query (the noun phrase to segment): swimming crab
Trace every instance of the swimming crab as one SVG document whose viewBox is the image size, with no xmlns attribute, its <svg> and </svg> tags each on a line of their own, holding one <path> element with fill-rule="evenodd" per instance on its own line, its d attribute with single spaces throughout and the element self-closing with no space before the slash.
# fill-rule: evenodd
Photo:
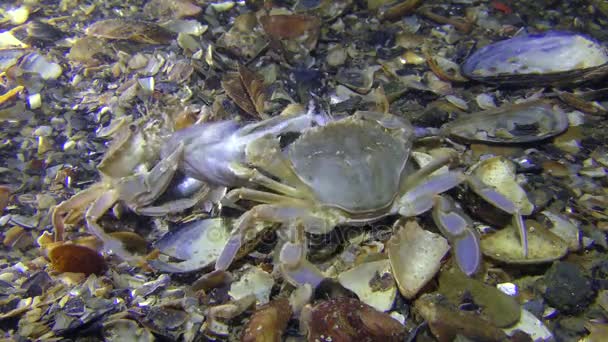
<svg viewBox="0 0 608 342">
<path fill-rule="evenodd" d="M 458 157 L 453 153 L 444 153 L 416 171 L 409 159 L 415 129 L 405 120 L 390 114 L 371 112 L 358 112 L 348 117 L 332 120 L 309 113 L 286 118 L 281 116 L 243 127 L 227 122 L 216 127 L 214 140 L 209 138 L 210 132 L 208 126 L 194 126 L 182 132 L 177 132 L 163 149 L 166 156 L 180 144 L 185 147 L 181 167 L 186 174 L 212 184 L 220 184 L 234 188 L 226 195 L 225 202 L 232 203 L 245 200 L 257 203 L 237 220 L 227 244 L 216 261 L 216 269 L 224 270 L 228 268 L 243 245 L 253 238 L 255 223 L 259 221 L 279 223 L 292 233 L 280 252 L 280 263 L 285 272 L 294 276 L 307 264 L 304 232 L 314 234 L 326 234 L 339 225 L 362 225 L 371 223 L 389 215 L 416 216 L 432 208 L 434 203 L 439 203 L 442 211 L 433 217 L 455 249 L 459 266 L 468 274 L 475 273 L 480 262 L 480 251 L 477 234 L 471 225 L 463 225 L 458 212 L 438 195 L 462 183 L 467 177 L 459 170 L 430 175 L 436 170 Z M 297 139 L 285 147 L 281 147 L 279 135 L 290 131 L 302 133 Z"/>
<path fill-rule="evenodd" d="M 180 211 L 193 205 L 210 189 L 205 186 L 198 195 L 191 198 L 172 201 L 156 208 L 150 206 L 167 188 L 174 176 L 179 162 L 182 156 L 183 146 L 177 146 L 175 150 L 159 160 L 160 151 L 166 133 L 160 121 L 141 119 L 133 123 L 128 119 L 120 119 L 102 135 L 113 135 L 113 140 L 103 159 L 97 167 L 101 174 L 101 180 L 93 185 L 62 202 L 53 209 L 52 218 L 56 242 L 64 240 L 65 224 L 76 223 L 84 214 L 88 231 L 102 241 L 104 250 L 110 250 L 124 260 L 134 264 L 142 264 L 143 258 L 137 256 L 128 251 L 120 240 L 105 232 L 98 222 L 99 218 L 118 203 L 121 202 L 134 212 L 152 216 L 165 214 L 169 212 Z"/>
</svg>

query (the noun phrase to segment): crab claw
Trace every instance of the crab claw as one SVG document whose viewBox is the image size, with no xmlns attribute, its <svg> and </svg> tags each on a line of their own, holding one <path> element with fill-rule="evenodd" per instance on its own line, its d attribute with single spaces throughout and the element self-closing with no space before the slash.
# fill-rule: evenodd
<svg viewBox="0 0 608 342">
<path fill-rule="evenodd" d="M 220 270 L 224 271 L 227 270 L 232 263 L 236 258 L 237 254 L 240 249 L 242 245 L 242 236 L 239 232 L 231 236 L 228 241 L 226 245 L 217 259 L 215 265 L 215 270 Z"/>
<path fill-rule="evenodd" d="M 453 200 L 447 196 L 441 196 L 439 195 L 434 197 L 434 204 L 432 216 L 435 223 L 439 228 L 443 234 L 449 241 L 452 247 L 459 267 L 465 274 L 469 276 L 475 273 L 479 268 L 481 261 L 481 251 L 478 233 L 473 226 L 473 222 L 469 216 L 465 214 L 461 208 L 457 207 Z"/>
</svg>

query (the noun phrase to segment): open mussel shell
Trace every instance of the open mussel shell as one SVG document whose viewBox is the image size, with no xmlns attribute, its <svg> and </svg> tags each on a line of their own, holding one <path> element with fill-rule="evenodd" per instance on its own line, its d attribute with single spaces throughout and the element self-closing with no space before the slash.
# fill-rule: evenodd
<svg viewBox="0 0 608 342">
<path fill-rule="evenodd" d="M 557 135 L 565 131 L 568 127 L 569 123 L 566 113 L 549 101 L 540 100 L 521 104 L 505 106 L 461 117 L 446 125 L 442 129 L 443 134 L 457 140 L 468 142 L 474 142 L 508 144 L 530 143 L 546 139 Z"/>
<path fill-rule="evenodd" d="M 608 52 L 606 48 L 592 39 L 577 33 L 557 31 L 548 31 L 544 33 L 520 36 L 490 44 L 474 52 L 461 66 L 461 71 L 466 77 L 479 81 L 500 84 L 543 85 L 574 84 L 583 82 L 603 76 L 608 73 Z"/>
<path fill-rule="evenodd" d="M 483 254 L 493 259 L 509 264 L 536 264 L 550 262 L 562 258 L 568 251 L 568 243 L 537 222 L 528 219 L 525 226 L 529 227 L 527 235 L 528 251 L 527 255 L 523 254 L 519 237 L 514 227 L 508 226 L 494 233 L 484 236 L 481 241 L 481 248 Z"/>
<path fill-rule="evenodd" d="M 230 235 L 231 222 L 229 220 L 218 218 L 208 219 L 193 222 L 177 230 L 168 233 L 155 243 L 155 247 L 159 249 L 161 253 L 171 257 L 183 260 L 182 262 L 166 262 L 159 260 L 153 260 L 149 261 L 150 266 L 159 271 L 175 273 L 190 272 L 211 266 L 215 261 L 222 251 L 226 244 Z"/>
</svg>

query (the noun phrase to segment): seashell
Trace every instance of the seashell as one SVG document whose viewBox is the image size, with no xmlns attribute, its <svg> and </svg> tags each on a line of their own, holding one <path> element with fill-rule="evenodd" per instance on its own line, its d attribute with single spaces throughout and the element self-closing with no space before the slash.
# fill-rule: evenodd
<svg viewBox="0 0 608 342">
<path fill-rule="evenodd" d="M 403 341 L 405 336 L 405 327 L 388 314 L 379 311 L 353 298 L 342 297 L 320 302 L 302 314 L 307 330 L 307 341 L 352 341 L 356 340 L 367 341 Z"/>
<path fill-rule="evenodd" d="M 481 241 L 481 248 L 483 254 L 496 260 L 511 264 L 535 264 L 553 261 L 562 258 L 568 251 L 568 244 L 549 230 L 541 225 L 531 220 L 527 220 L 525 225 L 529 228 L 527 233 L 528 255 L 524 256 L 522 250 L 519 237 L 514 227 L 508 226 L 495 233 L 484 236 Z"/>
<path fill-rule="evenodd" d="M 239 300 L 247 296 L 251 295 L 255 296 L 259 304 L 267 304 L 269 301 L 271 291 L 274 284 L 274 280 L 272 276 L 258 267 L 252 266 L 246 270 L 239 280 L 232 283 L 228 294 L 235 300 Z"/>
<path fill-rule="evenodd" d="M 414 304 L 416 310 L 427 323 L 432 334 L 440 341 L 452 341 L 457 340 L 457 335 L 467 336 L 467 338 L 478 341 L 501 341 L 505 340 L 506 336 L 504 332 L 493 324 L 488 318 L 484 317 L 473 311 L 460 310 L 455 305 L 450 303 L 442 294 L 436 292 L 421 295 Z"/>
<path fill-rule="evenodd" d="M 493 325 L 500 328 L 508 327 L 520 320 L 521 308 L 517 299 L 502 292 L 494 286 L 488 285 L 477 279 L 468 277 L 456 268 L 442 270 L 439 277 L 439 288 L 438 292 L 444 295 L 449 302 L 456 305 L 461 304 L 464 298 L 470 298 L 467 300 L 474 303 L 480 307 L 476 312 L 479 318 L 485 318 Z"/>
<path fill-rule="evenodd" d="M 142 327 L 134 321 L 129 319 L 117 319 L 103 323 L 103 335 L 106 340 L 125 340 L 143 342 L 155 340 L 154 335 L 147 329 Z"/>
<path fill-rule="evenodd" d="M 303 15 L 271 15 L 261 17 L 259 20 L 266 34 L 273 38 L 278 40 L 285 39 L 295 39 L 311 34 L 311 36 L 305 39 L 312 39 L 314 43 L 310 42 L 313 47 L 316 43 L 320 27 L 320 20 L 315 17 Z"/>
<path fill-rule="evenodd" d="M 220 254 L 228 240 L 229 236 L 230 225 L 229 221 L 222 219 L 208 219 L 191 223 L 176 231 L 169 232 L 158 241 L 155 246 L 164 254 L 185 261 L 177 263 L 170 263 L 152 259 L 149 263 L 152 267 L 160 271 L 178 273 L 195 271 L 210 266 Z"/>
<path fill-rule="evenodd" d="M 550 231 L 565 241 L 568 245 L 569 251 L 577 251 L 581 249 L 581 233 L 577 224 L 567 217 L 561 214 L 555 213 L 549 210 L 544 210 L 541 214 L 545 216 L 550 221 L 552 226 Z"/>
<path fill-rule="evenodd" d="M 381 68 L 378 66 L 374 66 L 372 67 L 368 67 L 364 70 L 352 69 L 348 69 L 344 68 L 339 70 L 336 76 L 336 81 L 353 90 L 360 94 L 366 94 L 370 91 L 373 84 L 374 76 L 373 78 L 374 72 Z"/>
<path fill-rule="evenodd" d="M 72 244 L 62 244 L 52 248 L 49 252 L 49 258 L 51 261 L 53 268 L 60 272 L 77 272 L 87 274 L 101 274 L 106 268 L 106 264 L 104 258 L 96 251 L 88 247 Z"/>
<path fill-rule="evenodd" d="M 380 311 L 387 311 L 391 309 L 396 295 L 396 285 L 391 273 L 389 260 L 386 259 L 377 261 L 360 264 L 345 272 L 341 273 L 338 277 L 339 282 L 346 288 L 356 293 L 360 300 Z"/>
<path fill-rule="evenodd" d="M 570 126 L 566 113 L 548 101 L 540 100 L 522 104 L 510 105 L 461 117 L 443 126 L 442 130 L 444 135 L 467 142 L 478 142 L 508 144 L 517 144 L 534 142 L 550 138 L 563 132 Z"/>
<path fill-rule="evenodd" d="M 543 33 L 515 37 L 488 45 L 474 52 L 461 66 L 461 71 L 465 76 L 478 81 L 501 84 L 516 84 L 529 85 L 530 83 L 538 85 L 573 84 L 579 83 L 603 76 L 608 72 L 608 50 L 593 39 L 577 33 L 556 31 L 548 31 Z"/>
<path fill-rule="evenodd" d="M 394 276 L 400 291 L 403 296 L 410 299 L 416 296 L 419 290 L 434 277 L 441 265 L 441 260 L 450 248 L 446 239 L 439 235 L 422 229 L 415 221 L 410 221 L 401 226 L 403 222 L 397 221 L 394 227 L 400 230 L 388 241 L 388 254 Z"/>
<path fill-rule="evenodd" d="M 19 64 L 19 68 L 23 71 L 27 72 L 36 73 L 40 75 L 44 80 L 54 80 L 58 78 L 64 72 L 59 64 L 53 62 L 49 62 L 45 57 L 36 53 L 30 53 L 22 58 Z"/>
<path fill-rule="evenodd" d="M 5 209 L 9 202 L 12 190 L 9 186 L 5 185 L 0 185 L 0 212 L 1 212 Z"/>
<path fill-rule="evenodd" d="M 87 28 L 85 33 L 89 36 L 111 39 L 122 40 L 128 40 L 141 43 L 152 44 L 169 44 L 174 40 L 175 34 L 156 24 L 149 22 L 120 19 L 106 19 L 94 23 Z"/>
<path fill-rule="evenodd" d="M 523 332 L 527 334 L 534 341 L 550 341 L 554 339 L 553 335 L 549 329 L 532 313 L 522 308 L 521 311 L 521 318 L 514 326 L 507 328 L 502 329 L 507 335 L 511 336 L 515 334 L 518 330 Z"/>
<path fill-rule="evenodd" d="M 483 160 L 471 167 L 471 175 L 472 173 L 471 185 L 481 190 L 484 186 L 488 186 L 492 188 L 499 194 L 503 196 L 524 215 L 529 215 L 534 211 L 534 206 L 530 201 L 525 191 L 518 183 L 516 177 L 516 166 L 511 160 L 498 156 Z M 503 202 L 488 194 L 486 199 L 482 193 L 483 191 L 476 191 L 483 197 L 491 203 L 497 202 Z M 477 182 L 482 182 L 476 186 Z M 507 213 L 511 210 L 505 210 Z M 495 204 L 499 208 L 500 206 Z"/>
<path fill-rule="evenodd" d="M 251 319 L 243 330 L 241 341 L 245 342 L 266 341 L 281 341 L 281 337 L 283 332 L 286 328 L 289 321 L 292 315 L 292 311 L 288 300 L 284 298 L 280 298 L 256 309 L 251 318 Z"/>
</svg>

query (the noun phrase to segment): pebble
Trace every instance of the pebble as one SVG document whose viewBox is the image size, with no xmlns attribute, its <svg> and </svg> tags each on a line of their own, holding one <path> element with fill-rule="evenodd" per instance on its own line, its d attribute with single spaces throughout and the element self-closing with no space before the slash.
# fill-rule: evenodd
<svg viewBox="0 0 608 342">
<path fill-rule="evenodd" d="M 582 272 L 580 268 L 575 264 L 567 262 L 555 262 L 546 273 L 544 279 L 545 289 L 543 296 L 548 303 L 560 311 L 567 314 L 575 314 L 582 311 L 593 301 L 595 294 L 590 281 Z"/>
</svg>

